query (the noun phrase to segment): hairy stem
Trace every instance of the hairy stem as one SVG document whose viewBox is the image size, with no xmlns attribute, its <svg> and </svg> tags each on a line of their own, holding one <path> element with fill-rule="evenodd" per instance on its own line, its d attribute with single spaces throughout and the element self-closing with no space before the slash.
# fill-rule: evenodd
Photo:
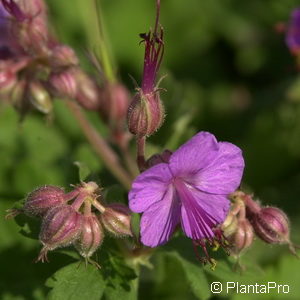
<svg viewBox="0 0 300 300">
<path fill-rule="evenodd" d="M 146 168 L 145 151 L 145 149 L 146 137 L 142 136 L 144 137 L 137 137 L 137 164 L 140 171 L 141 172 L 145 170 Z"/>
<path fill-rule="evenodd" d="M 131 186 L 131 181 L 130 176 L 123 168 L 120 164 L 117 156 L 101 135 L 96 130 L 93 126 L 88 120 L 85 116 L 80 107 L 74 102 L 70 100 L 66 100 L 66 104 L 68 108 L 78 122 L 78 123 L 86 137 L 89 142 L 94 149 L 97 154 L 102 160 L 105 165 L 110 171 L 121 183 L 128 190 Z"/>
<path fill-rule="evenodd" d="M 130 173 L 131 174 L 133 179 L 138 175 L 139 171 L 136 165 L 136 163 L 130 152 L 128 148 L 128 146 L 124 146 L 120 147 L 121 154 L 123 158 L 125 165 L 127 169 Z"/>
</svg>

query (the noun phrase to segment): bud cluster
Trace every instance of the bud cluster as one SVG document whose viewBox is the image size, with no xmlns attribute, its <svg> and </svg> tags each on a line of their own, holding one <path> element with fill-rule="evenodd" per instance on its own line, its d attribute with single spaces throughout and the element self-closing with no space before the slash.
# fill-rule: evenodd
<svg viewBox="0 0 300 300">
<path fill-rule="evenodd" d="M 237 191 L 230 196 L 233 203 L 230 212 L 221 227 L 223 232 L 230 244 L 232 254 L 238 256 L 251 246 L 254 238 L 254 234 L 263 241 L 269 244 L 288 244 L 292 253 L 296 255 L 295 247 L 290 240 L 289 220 L 284 212 L 278 208 L 263 206 L 258 202 L 253 200 L 252 196 L 241 191 Z"/>
<path fill-rule="evenodd" d="M 98 110 L 100 103 L 100 95 L 99 90 L 95 82 L 80 69 L 78 59 L 73 49 L 58 42 L 49 31 L 48 27 L 47 12 L 47 7 L 43 0 L 0 0 L 0 28 L 1 32 L 0 45 L 0 95 L 3 100 L 13 105 L 20 113 L 24 114 L 31 109 L 34 108 L 43 113 L 48 114 L 52 111 L 52 96 L 58 96 L 76 99 L 80 105 L 90 110 Z"/>
<path fill-rule="evenodd" d="M 75 187 L 71 192 L 65 193 L 63 189 L 55 186 L 47 185 L 39 188 L 30 193 L 27 197 L 24 205 L 21 210 L 15 210 L 11 211 L 10 216 L 14 216 L 18 213 L 23 212 L 30 216 L 41 217 L 42 223 L 39 238 L 43 246 L 41 251 L 37 260 L 48 261 L 47 252 L 57 248 L 72 245 L 76 248 L 80 255 L 88 260 L 99 247 L 102 243 L 105 235 L 105 231 L 118 238 L 130 236 L 133 236 L 131 228 L 131 211 L 124 205 L 119 203 L 115 203 L 104 205 L 98 200 L 100 190 L 98 186 L 95 182 L 87 182 Z"/>
</svg>

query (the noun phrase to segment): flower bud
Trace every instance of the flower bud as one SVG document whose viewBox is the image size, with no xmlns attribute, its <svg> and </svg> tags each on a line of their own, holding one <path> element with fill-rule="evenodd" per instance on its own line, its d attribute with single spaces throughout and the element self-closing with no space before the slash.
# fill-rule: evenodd
<svg viewBox="0 0 300 300">
<path fill-rule="evenodd" d="M 52 67 L 55 69 L 60 69 L 78 65 L 78 59 L 74 51 L 71 47 L 64 45 L 56 45 L 52 50 L 52 54 L 50 58 L 50 62 Z"/>
<path fill-rule="evenodd" d="M 26 93 L 27 87 L 27 81 L 24 79 L 20 79 L 22 80 L 19 80 L 12 90 L 10 96 L 10 100 L 13 105 L 17 110 L 21 110 L 23 103 L 22 103 L 24 99 Z"/>
<path fill-rule="evenodd" d="M 224 222 L 222 223 L 221 228 L 225 237 L 228 237 L 232 235 L 237 231 L 238 225 L 238 221 L 237 216 L 230 213 L 229 213 L 226 218 Z"/>
<path fill-rule="evenodd" d="M 47 91 L 40 82 L 36 81 L 34 81 L 29 84 L 30 98 L 31 104 L 38 110 L 43 113 L 46 114 L 50 113 L 52 110 L 52 102 L 49 94 Z"/>
<path fill-rule="evenodd" d="M 130 96 L 128 91 L 124 85 L 116 83 L 118 84 L 108 84 L 104 92 L 102 99 L 102 103 L 100 108 L 100 112 L 102 116 L 105 120 L 113 125 L 117 125 L 121 122 L 122 124 L 126 118 L 128 108 L 130 100 Z"/>
<path fill-rule="evenodd" d="M 92 214 L 88 216 L 83 216 L 81 233 L 78 239 L 75 243 L 75 248 L 79 251 L 80 255 L 87 258 L 93 255 L 93 254 L 98 248 L 101 245 L 104 238 L 104 232 L 102 227 L 98 219 L 95 214 Z"/>
<path fill-rule="evenodd" d="M 168 163 L 170 158 L 172 154 L 172 151 L 168 150 L 164 150 L 161 154 L 155 154 L 152 156 L 147 160 L 147 168 L 149 168 L 157 164 L 162 163 Z"/>
<path fill-rule="evenodd" d="M 76 99 L 79 104 L 84 108 L 88 110 L 99 110 L 100 104 L 101 106 L 100 96 L 100 92 L 98 87 L 94 81 L 88 77 L 85 73 L 78 69 L 77 69 L 75 73 L 75 76 L 78 88 L 77 91 Z"/>
<path fill-rule="evenodd" d="M 153 134 L 162 124 L 164 117 L 164 108 L 159 96 L 159 92 L 153 92 L 148 94 L 144 94 L 141 89 L 138 94 L 136 94 L 132 102 L 129 107 L 127 116 L 127 120 L 129 131 L 133 134 L 139 136 L 149 136 Z"/>
<path fill-rule="evenodd" d="M 54 90 L 56 94 L 61 97 L 65 97 L 73 99 L 75 96 L 77 92 L 77 84 L 73 74 L 72 70 L 67 70 L 62 72 L 56 73 L 51 73 L 50 77 L 49 78 L 49 82 L 51 86 Z"/>
<path fill-rule="evenodd" d="M 13 33 L 18 39 L 19 44 L 24 50 L 30 54 L 45 55 L 49 55 L 48 42 L 48 34 L 49 36 L 47 25 L 42 19 L 34 18 L 26 22 L 20 24 L 16 23 L 12 24 L 15 26 L 12 29 Z"/>
<path fill-rule="evenodd" d="M 288 218 L 285 213 L 281 210 L 275 207 L 263 207 L 259 213 L 254 215 L 251 219 L 252 224 L 254 229 L 257 236 L 267 243 L 275 244 L 290 243 L 289 236 L 289 222 Z"/>
<path fill-rule="evenodd" d="M 104 212 L 99 216 L 100 220 L 105 228 L 107 230 L 113 234 L 120 237 L 123 236 L 132 236 L 133 234 L 131 228 L 131 212 L 128 207 L 122 204 L 116 203 L 108 205 L 107 205 Z"/>
<path fill-rule="evenodd" d="M 25 203 L 23 209 L 26 214 L 31 215 L 38 216 L 42 216 L 47 213 L 47 211 L 51 208 L 62 205 L 65 201 L 64 202 L 64 197 L 65 193 L 64 193 L 63 189 L 55 186 L 48 185 L 40 187 L 35 190 L 28 195 Z"/>
<path fill-rule="evenodd" d="M 53 250 L 58 247 L 63 247 L 69 245 L 75 241 L 79 236 L 81 231 L 82 225 L 82 215 L 75 210 L 72 206 L 67 205 L 63 205 L 52 208 L 48 211 L 43 220 L 40 234 L 39 238 L 44 246 L 41 251 L 38 260 L 47 260 L 47 253 L 49 250 Z"/>
<path fill-rule="evenodd" d="M 15 72 L 12 71 L 12 70 L 5 68 L 6 69 L 2 69 L 2 65 L 0 62 L 0 95 L 3 96 L 8 96 L 13 89 L 17 82 L 17 78 Z"/>
<path fill-rule="evenodd" d="M 242 219 L 238 221 L 236 232 L 234 232 L 231 236 L 227 237 L 230 242 L 231 246 L 231 252 L 235 255 L 237 255 L 251 246 L 252 242 L 253 242 L 254 236 L 253 229 L 250 223 L 247 219 Z"/>
</svg>

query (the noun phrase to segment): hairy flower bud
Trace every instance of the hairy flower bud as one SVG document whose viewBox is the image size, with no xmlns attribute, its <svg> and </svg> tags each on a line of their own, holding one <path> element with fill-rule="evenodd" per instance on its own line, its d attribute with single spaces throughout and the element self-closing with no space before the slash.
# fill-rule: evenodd
<svg viewBox="0 0 300 300">
<path fill-rule="evenodd" d="M 144 94 L 141 89 L 138 94 L 136 94 L 133 100 L 128 109 L 127 120 L 129 131 L 133 134 L 140 137 L 145 136 L 149 136 L 159 129 L 163 122 L 164 118 L 164 108 L 159 96 L 159 92 L 153 92 L 148 94 Z"/>
<path fill-rule="evenodd" d="M 100 220 L 105 228 L 107 230 L 113 234 L 117 236 L 132 236 L 131 223 L 131 212 L 128 207 L 122 204 L 116 203 L 108 205 L 107 205 L 104 212 L 99 216 Z"/>
<path fill-rule="evenodd" d="M 65 97 L 73 99 L 76 95 L 77 91 L 77 84 L 72 70 L 69 69 L 61 72 L 52 72 L 49 78 L 49 82 L 54 91 L 57 95 L 61 97 Z"/>
<path fill-rule="evenodd" d="M 54 207 L 62 205 L 64 202 L 64 197 L 65 193 L 64 193 L 63 189 L 55 186 L 48 185 L 40 187 L 35 190 L 29 194 L 24 205 L 23 209 L 26 214 L 30 215 L 39 216 L 43 216 L 50 209 Z"/>
<path fill-rule="evenodd" d="M 38 260 L 47 260 L 47 253 L 49 250 L 53 250 L 58 247 L 63 247 L 69 245 L 75 241 L 79 236 L 81 231 L 82 225 L 82 215 L 75 210 L 72 206 L 67 205 L 63 205 L 52 208 L 48 211 L 43 220 L 40 234 L 39 238 L 44 246 L 39 255 Z"/>
<path fill-rule="evenodd" d="M 101 103 L 100 96 L 100 92 L 98 87 L 95 82 L 79 69 L 77 69 L 75 73 L 75 76 L 77 84 L 78 89 L 77 90 L 76 100 L 82 107 L 88 110 L 99 110 Z"/>
<path fill-rule="evenodd" d="M 234 233 L 228 238 L 230 242 L 231 246 L 231 251 L 234 255 L 238 255 L 239 254 L 243 251 L 250 247 L 253 241 L 254 237 L 253 229 L 250 223 L 247 219 L 242 219 L 238 221 L 237 228 L 236 232 Z"/>
<path fill-rule="evenodd" d="M 52 109 L 52 102 L 49 94 L 42 84 L 41 83 L 37 81 L 32 81 L 29 86 L 30 98 L 31 103 L 36 109 L 45 114 L 51 113 Z"/>
<path fill-rule="evenodd" d="M 254 229 L 257 236 L 267 243 L 276 244 L 289 243 L 289 222 L 288 218 L 285 213 L 281 210 L 275 207 L 263 207 L 259 213 L 254 215 L 251 219 L 252 224 Z"/>
<path fill-rule="evenodd" d="M 74 51 L 71 47 L 64 45 L 57 45 L 52 49 L 52 53 L 50 59 L 51 66 L 55 69 L 61 69 L 69 67 L 78 65 L 78 59 Z"/>
<path fill-rule="evenodd" d="M 93 255 L 93 254 L 98 248 L 101 245 L 104 238 L 104 232 L 102 227 L 98 219 L 95 214 L 92 214 L 88 216 L 83 216 L 81 233 L 78 239 L 74 244 L 77 250 L 79 251 L 80 255 L 87 258 Z"/>
</svg>

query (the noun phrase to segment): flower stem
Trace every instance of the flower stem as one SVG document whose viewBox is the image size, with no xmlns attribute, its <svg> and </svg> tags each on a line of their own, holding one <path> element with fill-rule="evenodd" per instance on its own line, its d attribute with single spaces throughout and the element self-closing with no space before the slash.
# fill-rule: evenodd
<svg viewBox="0 0 300 300">
<path fill-rule="evenodd" d="M 137 137 L 137 164 L 140 171 L 141 172 L 145 170 L 146 168 L 145 151 L 145 149 L 146 137 L 142 136 L 144 137 Z"/>
<path fill-rule="evenodd" d="M 94 1 L 94 6 L 96 13 L 97 29 L 98 31 L 97 35 L 99 39 L 99 44 L 98 42 L 97 47 L 99 47 L 99 51 L 100 59 L 104 72 L 108 81 L 113 82 L 116 80 L 111 61 L 111 57 L 110 57 L 107 44 L 107 40 L 105 37 L 105 33 L 104 26 L 102 18 L 101 9 L 99 2 L 99 0 L 91 0 Z"/>
<path fill-rule="evenodd" d="M 103 162 L 110 171 L 121 183 L 126 189 L 130 189 L 131 185 L 131 181 L 130 176 L 122 167 L 119 162 L 117 155 L 115 153 L 93 126 L 88 120 L 85 116 L 80 107 L 74 102 L 70 100 L 66 100 L 65 102 L 68 108 L 78 122 L 78 123 L 86 137 L 89 142 L 94 149 L 97 154 L 102 160 Z"/>
</svg>

